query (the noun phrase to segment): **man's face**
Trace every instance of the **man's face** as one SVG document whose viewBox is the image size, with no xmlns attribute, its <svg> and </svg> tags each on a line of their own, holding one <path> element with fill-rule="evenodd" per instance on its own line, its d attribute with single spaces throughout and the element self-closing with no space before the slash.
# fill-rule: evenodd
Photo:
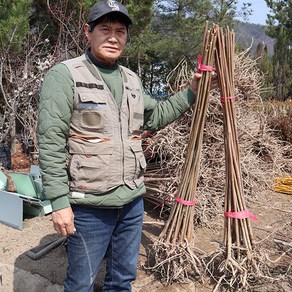
<svg viewBox="0 0 292 292">
<path fill-rule="evenodd" d="M 122 23 L 116 22 L 111 22 L 106 19 L 95 26 L 92 32 L 89 32 L 90 28 L 89 24 L 85 24 L 84 31 L 85 29 L 85 34 L 89 42 L 91 48 L 91 52 L 95 58 L 104 63 L 109 64 L 113 64 L 119 58 L 123 51 L 127 42 L 127 36 L 128 34 L 126 25 Z"/>
</svg>

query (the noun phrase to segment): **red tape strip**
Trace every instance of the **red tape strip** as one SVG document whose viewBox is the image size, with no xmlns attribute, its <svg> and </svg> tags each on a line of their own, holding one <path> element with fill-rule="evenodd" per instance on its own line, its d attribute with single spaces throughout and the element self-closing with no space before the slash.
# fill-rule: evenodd
<svg viewBox="0 0 292 292">
<path fill-rule="evenodd" d="M 175 198 L 175 199 L 177 202 L 187 206 L 193 206 L 197 203 L 194 201 L 190 201 L 184 200 L 178 197 Z"/>
<path fill-rule="evenodd" d="M 198 66 L 197 71 L 198 73 L 205 72 L 211 72 L 215 71 L 215 68 L 211 66 L 202 64 L 202 56 L 200 55 L 197 56 Z"/>
<path fill-rule="evenodd" d="M 247 210 L 242 210 L 244 211 L 232 212 L 224 212 L 224 216 L 229 218 L 244 219 L 249 218 L 256 222 L 260 220 L 253 214 Z"/>
<path fill-rule="evenodd" d="M 226 97 L 221 97 L 221 103 L 224 104 L 225 100 L 235 100 L 235 96 L 228 96 Z"/>
</svg>

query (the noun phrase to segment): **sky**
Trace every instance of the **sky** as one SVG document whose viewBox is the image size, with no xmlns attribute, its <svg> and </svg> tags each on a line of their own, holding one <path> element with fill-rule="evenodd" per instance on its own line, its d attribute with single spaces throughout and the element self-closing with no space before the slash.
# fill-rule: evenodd
<svg viewBox="0 0 292 292">
<path fill-rule="evenodd" d="M 266 24 L 267 14 L 269 13 L 269 9 L 266 4 L 265 0 L 239 0 L 238 3 L 238 8 L 244 5 L 241 4 L 244 3 L 248 2 L 252 4 L 251 7 L 253 11 L 251 16 L 249 17 L 248 22 L 258 24 L 264 25 Z M 244 21 L 242 18 L 238 18 L 239 20 Z"/>
</svg>

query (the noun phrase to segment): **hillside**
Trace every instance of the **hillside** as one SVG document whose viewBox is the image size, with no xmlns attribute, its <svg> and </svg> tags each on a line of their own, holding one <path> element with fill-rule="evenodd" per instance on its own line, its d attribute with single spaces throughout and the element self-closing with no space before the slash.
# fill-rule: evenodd
<svg viewBox="0 0 292 292">
<path fill-rule="evenodd" d="M 253 55 L 255 54 L 258 43 L 263 42 L 266 46 L 267 44 L 268 54 L 271 56 L 273 53 L 274 39 L 265 34 L 265 30 L 264 26 L 257 24 L 243 22 L 239 22 L 235 25 L 234 29 L 236 36 L 236 42 L 237 44 L 241 44 L 244 49 L 248 48 L 252 44 L 251 54 Z"/>
</svg>

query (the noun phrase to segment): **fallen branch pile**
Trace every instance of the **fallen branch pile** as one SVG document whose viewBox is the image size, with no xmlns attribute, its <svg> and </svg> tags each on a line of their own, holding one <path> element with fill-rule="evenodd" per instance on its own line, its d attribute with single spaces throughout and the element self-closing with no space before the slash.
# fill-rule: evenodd
<svg viewBox="0 0 292 292">
<path fill-rule="evenodd" d="M 273 130 L 267 126 L 267 117 L 263 108 L 259 107 L 262 81 L 262 76 L 256 66 L 256 62 L 249 57 L 249 52 L 245 51 L 235 55 L 235 95 L 237 99 L 235 104 L 238 136 L 240 147 L 241 165 L 244 189 L 246 194 L 246 202 L 261 200 L 261 195 L 269 190 L 274 190 L 274 177 L 283 177 L 292 173 L 291 147 L 280 140 L 273 134 Z M 204 132 L 202 154 L 201 171 L 197 188 L 197 195 L 198 199 L 195 207 L 194 220 L 197 225 L 217 228 L 221 225 L 220 220 L 224 203 L 225 167 L 223 130 L 223 115 L 219 92 L 211 90 L 208 112 Z M 157 158 L 151 160 L 148 164 L 145 176 L 147 192 L 146 198 L 161 207 L 161 215 L 167 215 L 173 203 L 179 184 L 186 155 L 187 143 L 189 136 L 192 115 L 192 111 L 188 111 L 184 116 L 157 132 L 149 141 L 147 151 L 152 153 Z M 181 71 L 186 71 L 186 63 L 182 62 L 181 67 L 176 68 L 178 76 L 182 76 Z M 184 85 L 186 81 L 181 80 L 179 84 Z M 250 96 L 245 95 L 250 92 Z"/>
</svg>

